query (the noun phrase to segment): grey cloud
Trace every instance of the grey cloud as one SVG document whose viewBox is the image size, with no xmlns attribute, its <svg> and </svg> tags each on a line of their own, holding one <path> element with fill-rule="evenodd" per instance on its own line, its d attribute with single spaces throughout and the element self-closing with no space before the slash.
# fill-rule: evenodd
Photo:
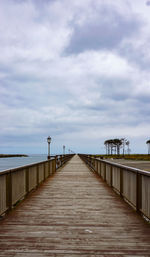
<svg viewBox="0 0 150 257">
<path fill-rule="evenodd" d="M 119 46 L 118 50 L 119 54 L 128 60 L 128 62 L 137 66 L 141 69 L 147 71 L 145 70 L 149 71 L 150 63 L 150 59 L 148 54 L 149 44 L 147 45 L 148 40 L 147 42 L 142 41 L 141 46 L 137 47 L 135 46 L 134 42 L 136 42 L 138 41 L 138 37 L 131 41 L 133 42 L 126 42 Z M 142 39 L 141 37 L 140 40 Z M 148 39 L 149 40 L 150 40 L 150 38 Z"/>
<path fill-rule="evenodd" d="M 102 80 L 103 86 L 101 90 L 102 97 L 105 99 L 106 98 L 111 99 L 117 102 L 123 101 L 132 97 L 131 93 L 132 89 L 132 84 L 130 80 L 131 79 L 123 79 L 125 80 L 114 78 L 116 79 L 106 79 L 106 78 Z"/>
<path fill-rule="evenodd" d="M 149 106 L 150 107 L 150 95 L 146 94 L 145 92 L 145 95 L 143 91 L 143 94 L 141 94 L 137 96 L 135 96 L 136 99 L 142 102 L 143 102 L 144 105 L 148 104 Z M 149 115 L 150 113 L 150 108 L 149 109 Z M 146 107 L 146 106 L 145 105 L 145 107 Z M 145 111 L 146 111 L 146 110 L 145 109 Z"/>
<path fill-rule="evenodd" d="M 78 14 L 82 19 L 82 15 L 87 18 L 84 25 L 77 25 L 76 12 L 71 14 L 71 17 L 75 17 L 74 22 L 70 23 L 67 17 L 69 12 L 74 12 L 74 8 L 71 8 L 72 2 L 67 2 L 69 11 L 64 7 L 64 1 L 60 1 L 60 5 L 55 7 L 53 12 L 52 6 L 45 5 L 52 1 L 32 0 L 27 2 L 26 9 L 17 7 L 7 20 L 7 9 L 11 13 L 12 7 L 5 8 L 3 25 L 4 29 L 9 27 L 9 34 L 7 40 L 8 48 L 5 49 L 5 44 L 1 44 L 1 59 L 0 63 L 1 75 L 0 87 L 1 101 L 0 105 L 1 109 L 0 116 L 1 123 L 0 138 L 2 152 L 5 146 L 7 146 L 7 152 L 13 146 L 20 151 L 22 146 L 24 150 L 30 148 L 33 152 L 37 153 L 43 144 L 47 149 L 46 136 L 51 135 L 53 139 L 53 145 L 60 146 L 68 142 L 69 147 L 78 145 L 79 151 L 86 150 L 99 152 L 100 146 L 107 137 L 118 135 L 124 136 L 129 135 L 132 137 L 142 135 L 148 135 L 149 131 L 150 117 L 150 106 L 149 102 L 148 89 L 145 85 L 150 73 L 146 71 L 139 75 L 141 69 L 136 69 L 136 66 L 132 65 L 132 61 L 136 55 L 136 51 L 131 48 L 129 55 L 131 59 L 127 58 L 127 51 L 128 45 L 123 46 L 121 50 L 117 48 L 123 40 L 127 38 L 131 41 L 132 35 L 137 32 L 142 23 L 137 19 L 130 9 L 127 15 L 122 10 L 122 15 L 118 13 L 120 8 L 115 9 L 111 6 L 104 9 L 99 9 L 99 0 L 95 2 L 95 14 L 88 19 L 88 14 L 94 11 L 86 2 L 83 11 L 78 10 Z M 66 31 L 73 31 L 72 37 L 69 45 L 67 49 L 68 53 L 79 53 L 88 49 L 101 50 L 79 55 L 65 56 L 61 54 L 70 37 L 70 33 L 64 43 L 62 38 Z M 14 42 L 13 37 L 18 20 L 20 23 L 20 31 L 16 36 L 21 43 L 21 53 L 18 49 L 18 45 Z M 54 24 L 52 32 L 49 37 L 49 30 L 43 33 L 43 29 L 47 28 L 53 23 Z M 24 16 L 20 19 L 14 20 L 14 16 L 18 16 L 24 9 Z M 62 42 L 61 46 L 55 47 L 58 41 Z M 142 85 L 146 92 L 140 93 Z M 1 33 L 2 41 L 6 33 Z M 28 38 L 24 38 L 22 30 Z M 10 26 L 9 20 L 10 20 L 13 26 Z M 62 23 L 66 30 L 62 29 Z M 35 49 L 39 42 L 39 48 Z M 109 51 L 103 51 L 106 47 Z M 53 45 L 50 41 L 54 39 Z M 27 46 L 30 41 L 29 50 Z M 27 13 L 30 13 L 30 20 Z M 48 52 L 52 53 L 55 52 L 54 56 Z M 140 54 L 137 60 L 141 59 Z M 134 56 L 130 55 L 132 51 Z M 141 82 L 141 88 L 138 87 Z M 141 149 L 141 143 L 138 148 Z M 32 6 L 28 5 L 32 2 Z M 14 43 L 14 47 L 10 48 Z M 44 60 L 48 60 L 44 64 Z M 20 148 L 16 148 L 18 144 Z M 6 52 L 10 50 L 9 54 Z"/>
<path fill-rule="evenodd" d="M 150 6 L 150 1 L 147 1 L 146 4 L 148 6 Z"/>
<path fill-rule="evenodd" d="M 87 20 L 86 24 L 80 25 L 75 24 L 73 34 L 71 38 L 70 43 L 66 50 L 67 53 L 78 53 L 82 52 L 86 50 L 110 49 L 117 48 L 119 43 L 125 38 L 129 37 L 136 33 L 141 25 L 141 21 L 134 15 L 133 15 L 132 19 L 127 19 L 119 14 L 116 10 L 110 10 L 109 8 L 106 8 L 102 9 L 97 18 L 92 20 Z"/>
<path fill-rule="evenodd" d="M 94 101 L 89 104 L 86 104 L 78 101 L 73 104 L 69 104 L 69 108 L 74 110 L 76 106 L 76 110 L 81 110 L 81 112 L 90 117 L 93 121 L 92 117 L 96 117 L 93 123 L 100 127 L 104 125 L 116 126 L 117 123 L 119 123 L 119 126 L 124 125 L 136 126 L 143 122 L 150 123 L 150 104 L 149 97 L 145 93 L 138 95 L 134 88 L 130 80 L 123 81 L 119 80 L 107 80 L 103 81 L 103 85 L 101 88 L 101 95 L 99 99 L 94 99 Z M 98 88 L 97 91 L 98 93 Z"/>
</svg>

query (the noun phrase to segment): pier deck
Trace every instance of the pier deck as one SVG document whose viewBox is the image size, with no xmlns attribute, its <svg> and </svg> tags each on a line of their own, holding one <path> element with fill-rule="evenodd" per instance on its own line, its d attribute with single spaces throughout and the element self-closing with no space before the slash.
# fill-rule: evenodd
<svg viewBox="0 0 150 257">
<path fill-rule="evenodd" d="M 131 208 L 96 175 L 88 169 L 78 156 L 74 156 L 70 161 L 53 176 L 47 179 L 37 190 L 32 193 L 19 205 L 0 222 L 0 256 L 27 257 L 63 256 L 74 257 L 81 256 L 86 257 L 91 256 L 119 256 L 129 257 L 134 256 L 146 257 L 150 256 L 150 226 Z"/>
</svg>

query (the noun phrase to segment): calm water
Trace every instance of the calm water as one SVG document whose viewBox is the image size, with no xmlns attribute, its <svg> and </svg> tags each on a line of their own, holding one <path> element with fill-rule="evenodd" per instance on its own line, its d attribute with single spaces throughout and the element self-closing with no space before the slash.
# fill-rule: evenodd
<svg viewBox="0 0 150 257">
<path fill-rule="evenodd" d="M 23 166 L 27 164 L 36 163 L 36 162 L 45 161 L 47 159 L 47 155 L 31 155 L 28 157 L 18 157 L 4 158 L 0 158 L 0 172 L 4 170 L 18 167 Z"/>
</svg>

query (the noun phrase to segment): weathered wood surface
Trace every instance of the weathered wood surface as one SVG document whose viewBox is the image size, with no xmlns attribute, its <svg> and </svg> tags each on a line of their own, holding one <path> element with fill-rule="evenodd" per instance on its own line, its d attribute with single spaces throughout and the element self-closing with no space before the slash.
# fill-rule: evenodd
<svg viewBox="0 0 150 257">
<path fill-rule="evenodd" d="M 78 156 L 75 156 L 68 164 L 45 182 L 34 192 L 6 217 L 0 223 L 0 257 L 4 256 L 27 257 L 62 256 L 74 257 L 81 256 L 86 257 L 91 256 L 118 256 L 130 257 L 135 256 L 146 257 L 150 256 L 150 226 L 131 208 L 96 175 L 88 169 Z"/>
<path fill-rule="evenodd" d="M 123 165 L 100 159 L 94 157 L 89 155 L 83 154 L 79 154 L 80 158 L 94 171 L 111 187 L 112 187 L 114 191 L 117 191 L 120 196 L 132 206 L 137 212 L 146 217 L 150 220 L 150 172 L 149 172 L 142 170 L 137 169 L 132 167 L 128 167 Z"/>
</svg>

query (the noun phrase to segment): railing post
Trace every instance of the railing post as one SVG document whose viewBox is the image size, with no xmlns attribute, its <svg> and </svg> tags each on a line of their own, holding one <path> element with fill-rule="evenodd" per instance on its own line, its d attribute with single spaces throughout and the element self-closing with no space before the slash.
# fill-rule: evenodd
<svg viewBox="0 0 150 257">
<path fill-rule="evenodd" d="M 141 213 L 140 212 L 142 205 L 142 178 L 141 174 L 137 173 L 136 176 L 136 208 L 137 212 Z"/>
<path fill-rule="evenodd" d="M 55 156 L 55 159 L 56 171 L 58 167 L 57 166 L 57 156 Z"/>
<path fill-rule="evenodd" d="M 106 181 L 106 162 L 104 165 L 104 181 Z"/>
<path fill-rule="evenodd" d="M 89 157 L 89 165 L 91 168 L 91 157 Z"/>
<path fill-rule="evenodd" d="M 46 168 L 45 167 L 46 163 L 44 163 L 44 182 L 46 178 Z"/>
<path fill-rule="evenodd" d="M 88 154 L 87 156 L 82 158 L 83 161 L 87 164 L 88 164 L 89 160 Z"/>
<path fill-rule="evenodd" d="M 93 156 L 93 169 L 96 170 L 96 162 Z"/>
<path fill-rule="evenodd" d="M 95 160 L 95 170 L 97 174 L 98 172 L 98 162 L 99 161 Z"/>
<path fill-rule="evenodd" d="M 55 158 L 52 162 L 52 168 L 53 166 L 52 170 L 53 168 L 53 173 L 57 172 L 56 171 L 56 160 Z"/>
<path fill-rule="evenodd" d="M 113 182 L 113 173 L 112 175 L 113 171 L 113 168 L 111 164 L 110 167 L 110 185 L 112 188 Z"/>
<path fill-rule="evenodd" d="M 95 171 L 95 161 L 93 156 L 92 159 L 92 167 Z"/>
<path fill-rule="evenodd" d="M 91 168 L 91 156 L 89 156 L 89 165 Z"/>
<path fill-rule="evenodd" d="M 13 209 L 12 208 L 12 179 L 11 172 L 9 172 L 6 177 L 6 201 L 8 209 L 9 210 Z"/>
<path fill-rule="evenodd" d="M 99 174 L 101 178 L 101 166 L 102 162 L 100 160 L 100 173 Z"/>
<path fill-rule="evenodd" d="M 61 166 L 63 166 L 64 162 L 62 154 L 61 157 Z"/>
<path fill-rule="evenodd" d="M 59 155 L 59 167 L 63 166 L 62 165 L 61 155 L 60 157 Z"/>
<path fill-rule="evenodd" d="M 37 187 L 39 184 L 39 165 L 37 165 Z"/>
<path fill-rule="evenodd" d="M 95 163 L 93 157 L 91 158 L 92 164 L 92 170 L 95 166 Z"/>
<path fill-rule="evenodd" d="M 59 161 L 59 168 L 60 168 L 62 164 L 61 163 L 61 159 L 60 155 L 58 159 Z"/>
<path fill-rule="evenodd" d="M 120 196 L 123 197 L 123 171 L 121 167 L 120 170 Z"/>
<path fill-rule="evenodd" d="M 26 168 L 25 174 L 26 178 L 25 176 L 26 182 L 26 194 L 28 194 L 29 190 L 29 168 Z"/>
<path fill-rule="evenodd" d="M 50 161 L 48 159 L 48 178 L 50 175 Z"/>
</svg>

